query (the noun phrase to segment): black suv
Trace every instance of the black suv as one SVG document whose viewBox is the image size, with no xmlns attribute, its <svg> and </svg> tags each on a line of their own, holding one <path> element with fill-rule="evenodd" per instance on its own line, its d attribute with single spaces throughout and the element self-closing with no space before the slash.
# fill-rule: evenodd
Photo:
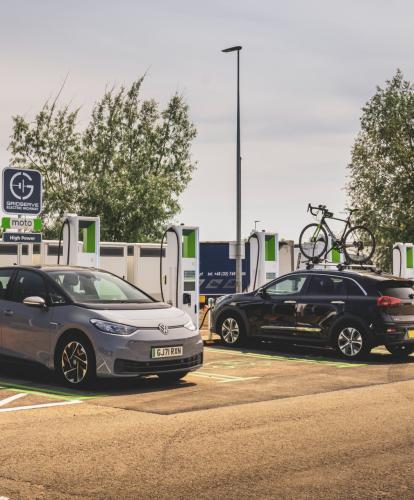
<svg viewBox="0 0 414 500">
<path fill-rule="evenodd" d="M 412 282 L 389 275 L 367 270 L 356 271 L 352 270 L 315 270 L 298 271 L 282 276 L 253 292 L 229 295 L 221 297 L 217 300 L 213 313 L 212 330 L 220 335 L 225 345 L 233 346 L 242 345 L 249 338 L 259 338 L 334 347 L 345 358 L 358 358 L 369 353 L 374 346 L 383 345 L 395 356 L 406 357 L 414 351 L 414 291 Z"/>
</svg>

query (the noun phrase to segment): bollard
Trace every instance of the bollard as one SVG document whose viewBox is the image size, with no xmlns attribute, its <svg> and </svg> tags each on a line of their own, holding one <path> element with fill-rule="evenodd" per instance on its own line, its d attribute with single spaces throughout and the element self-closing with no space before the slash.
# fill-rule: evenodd
<svg viewBox="0 0 414 500">
<path fill-rule="evenodd" d="M 211 315 L 214 305 L 214 300 L 213 298 L 209 298 L 208 301 L 208 341 L 211 341 L 212 339 L 213 334 L 211 331 Z"/>
</svg>

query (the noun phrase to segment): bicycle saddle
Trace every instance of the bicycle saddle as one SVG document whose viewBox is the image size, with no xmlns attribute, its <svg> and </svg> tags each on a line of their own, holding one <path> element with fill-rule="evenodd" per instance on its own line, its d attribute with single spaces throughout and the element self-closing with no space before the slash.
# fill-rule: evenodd
<svg viewBox="0 0 414 500">
<path fill-rule="evenodd" d="M 353 213 L 359 211 L 359 209 L 355 208 L 345 208 L 345 212 L 346 211 L 352 214 Z"/>
</svg>

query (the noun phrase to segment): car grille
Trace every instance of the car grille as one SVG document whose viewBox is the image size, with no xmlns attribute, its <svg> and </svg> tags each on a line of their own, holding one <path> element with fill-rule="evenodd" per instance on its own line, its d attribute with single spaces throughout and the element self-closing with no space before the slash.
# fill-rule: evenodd
<svg viewBox="0 0 414 500">
<path fill-rule="evenodd" d="M 114 372 L 119 374 L 124 373 L 149 373 L 149 374 L 173 370 L 183 370 L 202 364 L 203 360 L 203 354 L 202 353 L 187 358 L 175 359 L 170 359 L 164 360 L 160 359 L 152 361 L 143 362 L 121 359 L 115 359 Z"/>
</svg>

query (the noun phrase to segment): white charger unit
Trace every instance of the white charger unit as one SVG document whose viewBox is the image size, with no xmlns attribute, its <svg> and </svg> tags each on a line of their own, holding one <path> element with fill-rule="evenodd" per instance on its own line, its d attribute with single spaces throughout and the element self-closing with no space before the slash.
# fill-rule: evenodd
<svg viewBox="0 0 414 500">
<path fill-rule="evenodd" d="M 162 258 L 163 261 L 162 284 L 165 301 L 188 313 L 198 329 L 199 320 L 199 228 L 181 225 L 177 226 L 171 226 L 166 232 L 166 246 L 165 257 Z"/>
<path fill-rule="evenodd" d="M 65 214 L 62 243 L 63 253 L 60 260 L 60 264 L 76 266 L 92 267 L 99 268 L 100 246 L 100 221 L 99 217 L 89 217 L 79 216 L 75 214 Z"/>
<path fill-rule="evenodd" d="M 279 276 L 279 242 L 277 233 L 261 231 L 253 231 L 249 237 L 250 247 L 250 281 L 248 290 L 252 291 L 266 284 Z"/>
<path fill-rule="evenodd" d="M 393 275 L 409 279 L 414 279 L 414 245 L 411 243 L 403 243 L 397 242 L 393 247 Z"/>
</svg>

